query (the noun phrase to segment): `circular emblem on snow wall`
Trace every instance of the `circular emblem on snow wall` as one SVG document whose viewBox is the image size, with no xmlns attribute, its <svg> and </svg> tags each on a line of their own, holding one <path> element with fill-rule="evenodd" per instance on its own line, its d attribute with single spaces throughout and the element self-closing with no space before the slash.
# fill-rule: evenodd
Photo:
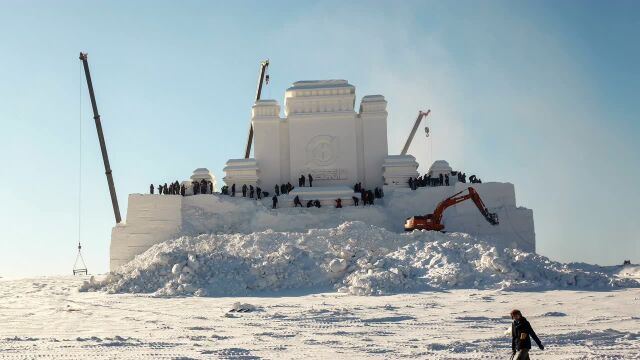
<svg viewBox="0 0 640 360">
<path fill-rule="evenodd" d="M 325 166 L 333 164 L 337 157 L 337 138 L 329 135 L 321 135 L 313 137 L 306 147 L 307 157 L 307 162 L 320 166 Z"/>
</svg>

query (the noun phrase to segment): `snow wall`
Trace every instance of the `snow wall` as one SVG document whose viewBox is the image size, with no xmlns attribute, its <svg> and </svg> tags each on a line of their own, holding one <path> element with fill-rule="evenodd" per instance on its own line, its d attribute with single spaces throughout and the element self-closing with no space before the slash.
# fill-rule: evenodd
<svg viewBox="0 0 640 360">
<path fill-rule="evenodd" d="M 155 244 L 187 235 L 240 233 L 247 234 L 269 230 L 284 232 L 303 232 L 309 229 L 325 229 L 334 228 L 348 221 L 359 221 L 395 232 L 402 232 L 405 219 L 410 216 L 431 213 L 440 201 L 472 185 L 478 191 L 486 206 L 499 215 L 500 225 L 494 226 L 488 224 L 471 201 L 464 202 L 445 210 L 443 221 L 447 231 L 468 233 L 499 248 L 514 248 L 529 252 L 535 252 L 535 236 L 532 210 L 516 206 L 514 184 L 493 182 L 479 184 L 457 183 L 451 186 L 425 187 L 413 191 L 407 188 L 385 189 L 385 198 L 377 200 L 374 206 L 358 207 L 348 206 L 338 210 L 332 207 L 312 208 L 295 208 L 287 207 L 271 210 L 271 198 L 259 200 L 215 194 L 190 196 L 130 194 L 126 222 L 113 227 L 110 250 L 110 269 L 114 271 L 148 249 Z M 280 204 L 288 203 L 286 197 L 281 196 Z"/>
</svg>

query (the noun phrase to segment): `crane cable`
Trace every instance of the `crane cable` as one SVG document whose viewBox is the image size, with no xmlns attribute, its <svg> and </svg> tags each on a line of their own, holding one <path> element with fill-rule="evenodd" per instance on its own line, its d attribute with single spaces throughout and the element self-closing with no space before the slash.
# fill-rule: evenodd
<svg viewBox="0 0 640 360">
<path fill-rule="evenodd" d="M 87 269 L 81 251 L 81 233 L 82 195 L 82 140 L 83 140 L 82 133 L 82 67 L 79 65 L 79 150 L 78 183 L 78 231 L 77 235 L 78 245 L 78 251 L 73 269 L 73 275 L 87 275 Z"/>
</svg>

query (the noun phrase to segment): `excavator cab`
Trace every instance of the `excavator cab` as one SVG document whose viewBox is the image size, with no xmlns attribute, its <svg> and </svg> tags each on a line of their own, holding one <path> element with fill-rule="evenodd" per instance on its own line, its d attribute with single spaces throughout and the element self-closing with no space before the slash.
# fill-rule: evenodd
<svg viewBox="0 0 640 360">
<path fill-rule="evenodd" d="M 418 229 L 418 230 L 441 231 L 444 229 L 444 225 L 435 223 L 433 218 L 433 214 L 430 214 L 422 216 L 414 216 L 406 219 L 404 227 L 405 231 L 412 231 Z"/>
</svg>

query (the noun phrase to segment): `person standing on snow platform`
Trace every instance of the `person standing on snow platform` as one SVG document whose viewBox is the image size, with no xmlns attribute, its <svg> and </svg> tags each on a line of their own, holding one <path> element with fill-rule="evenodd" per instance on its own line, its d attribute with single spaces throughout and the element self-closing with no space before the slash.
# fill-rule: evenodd
<svg viewBox="0 0 640 360">
<path fill-rule="evenodd" d="M 213 194 L 213 183 L 211 182 L 209 182 L 209 193 L 212 194 Z"/>
<path fill-rule="evenodd" d="M 311 200 L 309 200 L 306 205 L 308 209 L 309 208 L 313 206 L 313 201 Z"/>
<path fill-rule="evenodd" d="M 301 202 L 298 195 L 296 195 L 294 199 L 294 207 L 298 207 L 298 204 L 300 207 L 304 207 Z"/>
<path fill-rule="evenodd" d="M 352 198 L 354 203 L 354 207 L 355 206 L 357 207 L 359 203 L 359 201 L 358 197 L 354 196 Z"/>
<path fill-rule="evenodd" d="M 447 174 L 445 174 L 445 185 L 448 186 L 450 185 L 449 175 Z"/>
<path fill-rule="evenodd" d="M 206 194 L 207 192 L 207 187 L 208 189 L 207 182 L 205 179 L 202 179 L 201 184 L 201 192 L 202 194 Z"/>
<path fill-rule="evenodd" d="M 301 175 L 300 181 L 301 179 L 301 183 L 300 187 L 305 187 L 306 179 L 304 175 Z"/>
<path fill-rule="evenodd" d="M 312 188 L 313 178 L 311 174 L 308 174 L 309 186 L 310 188 L 311 186 Z"/>
<path fill-rule="evenodd" d="M 231 196 L 234 197 L 235 197 L 236 189 L 236 185 L 234 184 L 236 183 L 232 184 L 231 189 Z"/>
<path fill-rule="evenodd" d="M 293 188 L 293 186 L 288 182 L 286 186 L 287 190 L 287 195 Z"/>
<path fill-rule="evenodd" d="M 180 190 L 180 192 L 181 196 L 185 196 L 186 191 L 186 187 L 183 185 L 181 185 Z"/>
<path fill-rule="evenodd" d="M 336 202 L 336 208 L 342 208 L 341 199 L 339 198 L 335 200 Z"/>
<path fill-rule="evenodd" d="M 255 192 L 253 185 L 249 185 L 249 197 L 252 198 L 254 197 L 254 190 Z"/>
<path fill-rule="evenodd" d="M 408 182 L 410 189 L 413 190 L 413 179 L 410 177 L 409 176 Z"/>
<path fill-rule="evenodd" d="M 241 196 L 246 197 L 248 188 L 246 184 L 243 184 L 242 189 L 242 193 L 243 195 Z"/>
<path fill-rule="evenodd" d="M 275 196 L 279 196 L 280 194 L 279 187 L 276 183 L 275 188 Z"/>
<path fill-rule="evenodd" d="M 154 186 L 152 183 L 150 186 L 150 194 L 154 194 Z"/>
<path fill-rule="evenodd" d="M 511 328 L 512 342 L 512 360 L 530 360 L 529 351 L 531 348 L 531 339 L 532 337 L 540 349 L 540 350 L 544 350 L 544 346 L 527 320 L 518 309 L 513 309 L 510 314 L 513 321 Z"/>
<path fill-rule="evenodd" d="M 277 207 L 278 202 L 278 198 L 275 194 L 272 198 L 272 209 L 276 209 Z"/>
<path fill-rule="evenodd" d="M 442 173 L 440 173 L 438 179 L 439 181 L 438 186 L 442 186 L 444 183 L 444 177 Z"/>
<path fill-rule="evenodd" d="M 368 190 L 367 195 L 367 200 L 368 200 L 370 205 L 374 205 L 374 195 L 372 191 L 370 190 Z"/>
<path fill-rule="evenodd" d="M 257 187 L 256 190 L 257 199 L 261 199 L 262 195 L 262 191 L 260 187 Z"/>
</svg>

